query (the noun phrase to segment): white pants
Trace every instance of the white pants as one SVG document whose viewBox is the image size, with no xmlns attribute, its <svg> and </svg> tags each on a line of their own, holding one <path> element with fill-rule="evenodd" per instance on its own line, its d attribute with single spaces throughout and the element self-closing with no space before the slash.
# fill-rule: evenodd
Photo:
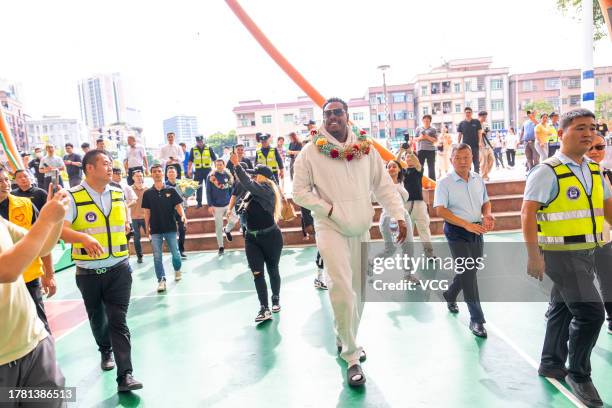
<svg viewBox="0 0 612 408">
<path fill-rule="evenodd" d="M 378 257 L 389 257 L 396 251 L 394 239 L 390 227 L 391 216 L 383 212 L 380 219 L 379 228 L 380 231 L 385 243 L 385 249 L 384 253 L 377 256 Z M 405 240 L 402 244 L 402 253 L 411 257 L 414 255 L 414 245 L 413 226 L 411 218 L 407 210 L 405 213 L 405 220 L 407 228 L 407 236 Z"/>
<path fill-rule="evenodd" d="M 329 294 L 334 314 L 336 337 L 344 346 L 340 356 L 350 365 L 358 362 L 362 348 L 356 344 L 356 339 L 364 304 L 361 297 L 361 243 L 369 240 L 369 231 L 362 236 L 352 237 L 344 236 L 329 228 L 319 227 L 316 231 L 317 246 L 324 261 L 329 280 L 328 282 Z"/>
<path fill-rule="evenodd" d="M 540 163 L 548 158 L 548 144 L 540 145 L 538 141 L 537 140 L 533 143 L 535 143 L 535 148 L 540 158 Z"/>
<path fill-rule="evenodd" d="M 223 218 L 227 210 L 227 206 L 223 207 L 214 207 L 213 206 L 214 210 L 215 230 L 218 247 L 220 248 L 224 246 Z"/>
<path fill-rule="evenodd" d="M 225 227 L 225 230 L 229 232 L 232 231 L 235 226 L 239 221 L 239 218 L 235 211 L 235 208 L 232 210 L 227 223 Z"/>
<path fill-rule="evenodd" d="M 421 241 L 426 253 L 432 252 L 433 248 L 431 244 L 430 219 L 427 209 L 427 205 L 423 200 L 407 201 L 407 209 L 412 221 L 412 227 L 416 225 L 419 235 Z"/>
</svg>

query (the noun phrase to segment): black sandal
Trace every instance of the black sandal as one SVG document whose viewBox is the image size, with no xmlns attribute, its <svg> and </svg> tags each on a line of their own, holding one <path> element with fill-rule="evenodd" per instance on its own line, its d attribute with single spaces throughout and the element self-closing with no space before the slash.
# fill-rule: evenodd
<svg viewBox="0 0 612 408">
<path fill-rule="evenodd" d="M 367 356 L 364 350 L 362 350 L 360 354 L 359 361 L 361 362 L 365 362 L 367 358 Z"/>
<path fill-rule="evenodd" d="M 357 386 L 361 386 L 365 384 L 366 380 L 365 376 L 361 367 L 358 363 L 348 368 L 347 375 L 348 384 L 351 386 L 355 387 Z M 359 380 L 354 380 L 353 377 L 356 376 L 360 376 Z"/>
</svg>

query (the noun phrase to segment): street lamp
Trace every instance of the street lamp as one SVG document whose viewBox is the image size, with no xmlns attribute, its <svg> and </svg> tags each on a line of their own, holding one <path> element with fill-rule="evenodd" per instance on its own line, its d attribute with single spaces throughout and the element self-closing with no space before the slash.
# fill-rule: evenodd
<svg viewBox="0 0 612 408">
<path fill-rule="evenodd" d="M 389 128 L 390 123 L 388 99 L 387 95 L 386 76 L 385 71 L 390 68 L 390 65 L 381 65 L 376 68 L 382 71 L 383 81 L 384 108 L 384 112 L 385 118 L 384 122 L 385 124 L 385 136 L 388 142 L 390 138 L 390 126 Z"/>
</svg>

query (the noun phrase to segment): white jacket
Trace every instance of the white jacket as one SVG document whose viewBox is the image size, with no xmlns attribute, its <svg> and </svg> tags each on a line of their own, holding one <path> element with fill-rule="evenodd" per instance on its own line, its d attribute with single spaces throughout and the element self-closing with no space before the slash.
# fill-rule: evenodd
<svg viewBox="0 0 612 408">
<path fill-rule="evenodd" d="M 385 169 L 385 164 L 377 151 L 372 147 L 368 155 L 348 161 L 340 159 L 333 159 L 321 153 L 313 143 L 308 143 L 298 156 L 294 165 L 293 200 L 299 205 L 311 210 L 315 223 L 315 228 L 328 227 L 348 237 L 361 236 L 370 229 L 373 220 L 374 212 L 370 197 L 372 192 L 376 199 L 391 216 L 399 220 L 404 219 L 404 206 L 391 178 Z M 349 128 L 349 135 L 345 143 L 340 143 L 322 128 L 318 130 L 326 137 L 329 142 L 343 148 L 358 141 L 356 136 Z M 333 204 L 333 214 L 327 216 Z"/>
</svg>

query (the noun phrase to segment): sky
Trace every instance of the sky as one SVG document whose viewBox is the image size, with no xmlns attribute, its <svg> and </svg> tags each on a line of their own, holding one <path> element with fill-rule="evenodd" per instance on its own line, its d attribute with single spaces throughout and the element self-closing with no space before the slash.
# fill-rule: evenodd
<svg viewBox="0 0 612 408">
<path fill-rule="evenodd" d="M 121 72 L 129 105 L 142 110 L 146 143 L 153 146 L 162 142 L 162 120 L 178 114 L 197 115 L 202 134 L 226 132 L 237 125 L 232 109 L 241 100 L 260 99 L 266 103 L 294 100 L 303 94 L 263 51 L 222 0 L 177 0 L 161 2 L 135 0 L 47 1 L 7 1 L 2 10 L 3 56 L 0 66 L 0 77 L 22 82 L 26 112 L 35 118 L 51 113 L 73 118 L 79 118 L 77 81 L 97 73 Z M 469 0 L 369 0 L 241 0 L 242 6 L 287 59 L 324 95 L 347 99 L 364 96 L 368 87 L 380 85 L 383 80 L 377 66 L 389 63 L 388 83 L 404 83 L 449 59 L 492 56 L 494 67 L 508 67 L 511 74 L 549 69 L 580 68 L 582 61 L 582 35 L 580 22 L 558 12 L 554 0 Z M 612 65 L 612 42 L 606 38 L 595 45 L 594 66 Z"/>
</svg>

